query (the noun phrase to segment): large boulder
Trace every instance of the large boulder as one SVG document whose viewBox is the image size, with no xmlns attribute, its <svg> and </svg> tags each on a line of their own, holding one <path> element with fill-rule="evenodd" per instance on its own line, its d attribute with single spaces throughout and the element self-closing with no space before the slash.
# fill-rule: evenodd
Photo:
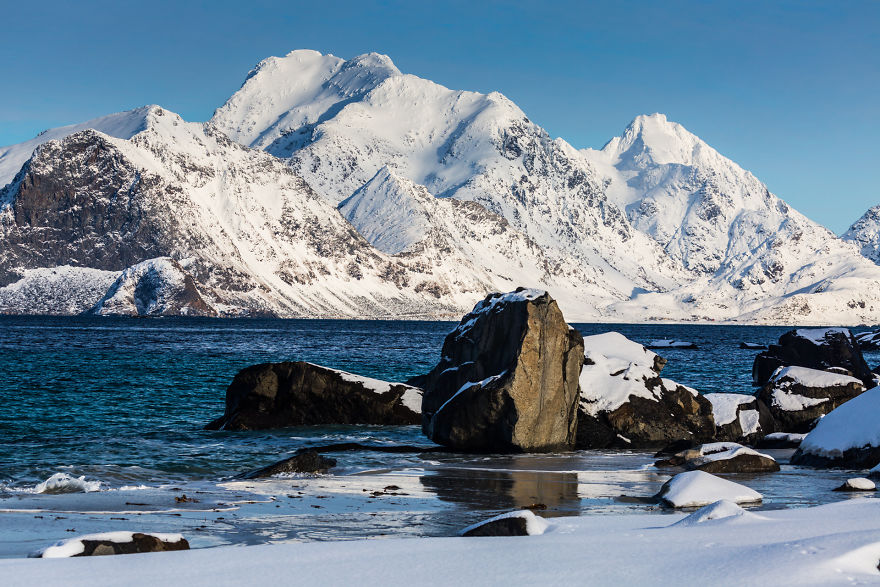
<svg viewBox="0 0 880 587">
<path fill-rule="evenodd" d="M 424 433 L 433 441 L 457 450 L 484 452 L 525 452 L 569 449 L 574 445 L 576 425 L 578 393 L 578 377 L 583 361 L 583 337 L 566 323 L 556 303 L 545 291 L 520 289 L 508 294 L 492 293 L 477 305 L 444 340 L 441 360 L 425 378 L 422 408 Z"/>
<path fill-rule="evenodd" d="M 226 392 L 225 414 L 205 427 L 214 430 L 245 430 L 266 429 L 305 425 L 350 424 L 396 425 L 411 425 L 420 423 L 421 390 L 407 385 L 376 380 L 304 362 L 282 362 L 261 364 L 245 368 L 236 375 Z"/>
<path fill-rule="evenodd" d="M 678 474 L 665 483 L 655 497 L 664 504 L 676 508 L 689 508 L 702 507 L 716 502 L 720 500 L 725 500 L 738 504 L 755 504 L 762 501 L 761 494 L 743 485 L 724 479 L 703 471 L 696 470 Z"/>
<path fill-rule="evenodd" d="M 769 433 L 775 430 L 776 424 L 767 406 L 753 395 L 730 393 L 710 393 L 703 396 L 711 402 L 715 424 L 715 439 L 719 441 L 734 442 L 753 444 Z"/>
<path fill-rule="evenodd" d="M 811 369 L 802 367 L 788 366 L 777 369 L 768 382 L 757 394 L 758 399 L 765 405 L 776 422 L 779 430 L 787 432 L 804 433 L 812 429 L 818 419 L 844 403 L 861 394 L 865 389 L 860 379 L 839 373 Z"/>
<path fill-rule="evenodd" d="M 791 459 L 791 464 L 819 467 L 830 467 L 860 469 L 868 469 L 880 464 L 880 387 L 875 387 L 840 406 L 819 420 L 815 428 L 805 437 L 800 446 Z"/>
<path fill-rule="evenodd" d="M 577 449 L 620 447 L 657 447 L 683 440 L 699 443 L 711 440 L 716 432 L 711 403 L 695 390 L 660 377 L 660 373 L 666 361 L 641 345 L 614 331 L 584 338 L 585 359 L 580 378 L 580 400 L 578 418 Z"/>
<path fill-rule="evenodd" d="M 460 535 L 467 537 L 527 536 L 543 534 L 550 524 L 545 519 L 528 510 L 520 510 L 499 515 L 461 530 Z"/>
<path fill-rule="evenodd" d="M 305 449 L 299 451 L 293 456 L 274 463 L 265 467 L 243 474 L 238 478 L 247 479 L 255 479 L 269 477 L 282 474 L 301 473 L 323 473 L 331 468 L 336 466 L 337 461 L 335 459 L 324 457 L 316 451 L 312 449 Z"/>
<path fill-rule="evenodd" d="M 777 345 L 770 345 L 768 350 L 758 354 L 755 358 L 752 371 L 754 384 L 764 386 L 779 367 L 796 366 L 819 370 L 827 370 L 831 368 L 841 368 L 862 381 L 866 387 L 872 387 L 874 380 L 874 375 L 863 358 L 858 342 L 848 329 L 841 328 L 815 328 L 791 330 L 782 335 Z"/>
</svg>

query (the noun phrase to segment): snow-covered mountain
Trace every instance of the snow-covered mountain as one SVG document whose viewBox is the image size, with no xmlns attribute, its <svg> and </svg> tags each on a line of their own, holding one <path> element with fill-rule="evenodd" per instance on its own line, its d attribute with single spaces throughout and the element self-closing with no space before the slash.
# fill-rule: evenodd
<svg viewBox="0 0 880 587">
<path fill-rule="evenodd" d="M 0 208 L 0 312 L 49 311 L 46 304 L 23 304 L 22 292 L 40 292 L 59 312 L 164 313 L 272 314 L 288 316 L 449 316 L 461 313 L 487 292 L 525 285 L 551 290 L 570 320 L 745 320 L 781 323 L 880 322 L 880 269 L 848 244 L 790 208 L 756 178 L 663 115 L 640 116 L 601 150 L 577 150 L 561 139 L 552 139 L 502 94 L 456 91 L 399 71 L 387 56 L 370 54 L 347 60 L 307 50 L 262 61 L 208 123 L 195 125 L 155 105 L 47 132 L 29 142 L 0 150 Z"/>
<path fill-rule="evenodd" d="M 861 217 L 843 234 L 841 238 L 846 241 L 851 242 L 857 246 L 862 254 L 876 263 L 880 264 L 880 205 L 872 207 Z"/>
</svg>

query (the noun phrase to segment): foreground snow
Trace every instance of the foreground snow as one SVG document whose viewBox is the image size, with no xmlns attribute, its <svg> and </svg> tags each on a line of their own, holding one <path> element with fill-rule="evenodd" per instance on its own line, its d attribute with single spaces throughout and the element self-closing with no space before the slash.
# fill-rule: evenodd
<svg viewBox="0 0 880 587">
<path fill-rule="evenodd" d="M 728 503 L 692 515 L 688 524 L 676 524 L 687 517 L 682 515 L 593 516 L 549 519 L 544 535 L 513 538 L 444 538 L 373 540 L 217 548 L 165 553 L 57 560 L 15 559 L 0 561 L 0 575 L 8 586 L 62 583 L 67 587 L 100 585 L 241 585 L 259 579 L 262 584 L 289 584 L 301 577 L 303 582 L 321 584 L 400 585 L 466 584 L 471 585 L 524 584 L 613 584 L 617 585 L 696 584 L 729 585 L 755 584 L 798 585 L 873 583 L 880 581 L 880 499 L 862 498 L 822 507 L 762 512 L 760 516 L 745 515 Z"/>
</svg>

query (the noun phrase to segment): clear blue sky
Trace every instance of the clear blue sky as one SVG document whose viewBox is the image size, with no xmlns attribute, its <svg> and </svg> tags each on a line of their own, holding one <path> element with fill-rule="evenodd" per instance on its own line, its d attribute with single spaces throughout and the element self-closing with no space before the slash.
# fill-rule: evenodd
<svg viewBox="0 0 880 587">
<path fill-rule="evenodd" d="M 260 59 L 303 47 L 347 57 L 374 50 L 390 55 L 399 68 L 453 88 L 502 92 L 515 101 L 534 121 L 578 147 L 599 147 L 640 113 L 663 112 L 754 173 L 775 192 L 811 218 L 839 233 L 880 198 L 877 182 L 880 154 L 880 1 L 776 2 L 763 1 L 693 2 L 502 2 L 265 2 L 261 0 L 194 2 L 73 2 L 48 1 L 5 3 L 0 41 L 0 145 L 24 141 L 44 129 L 150 103 L 160 104 L 191 120 L 204 120 L 240 85 L 249 69 Z"/>
</svg>

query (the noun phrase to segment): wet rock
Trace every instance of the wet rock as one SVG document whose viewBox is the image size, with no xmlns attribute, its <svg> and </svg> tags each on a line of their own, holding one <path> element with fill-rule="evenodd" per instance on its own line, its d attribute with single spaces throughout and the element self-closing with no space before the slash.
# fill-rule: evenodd
<svg viewBox="0 0 880 587">
<path fill-rule="evenodd" d="M 586 356 L 580 379 L 580 399 L 578 422 L 577 448 L 584 449 L 619 447 L 638 448 L 664 446 L 676 441 L 703 442 L 713 439 L 715 428 L 711 403 L 695 390 L 660 377 L 659 373 L 666 361 L 658 360 L 655 353 L 615 332 L 611 332 L 584 338 Z"/>
<path fill-rule="evenodd" d="M 253 479 L 269 477 L 280 474 L 291 473 L 322 473 L 337 465 L 336 459 L 324 457 L 314 450 L 305 450 L 299 451 L 293 456 L 262 468 L 244 474 L 239 478 L 248 479 Z"/>
<path fill-rule="evenodd" d="M 741 342 L 739 346 L 740 349 L 751 350 L 766 350 L 768 349 L 767 345 L 761 344 L 762 343 Z"/>
<path fill-rule="evenodd" d="M 237 374 L 226 391 L 226 413 L 206 426 L 209 430 L 242 430 L 266 429 L 305 425 L 347 424 L 400 425 L 416 424 L 420 422 L 421 390 L 410 386 L 367 378 L 305 362 L 263 363 L 246 368 Z"/>
<path fill-rule="evenodd" d="M 768 383 L 758 392 L 757 397 L 767 408 L 777 424 L 778 429 L 786 432 L 805 433 L 813 428 L 817 420 L 842 404 L 861 394 L 865 388 L 859 379 L 848 375 L 799 367 L 780 367 L 771 377 Z"/>
<path fill-rule="evenodd" d="M 661 467 L 680 466 L 690 470 L 699 470 L 714 474 L 719 473 L 748 473 L 773 472 L 781 470 L 778 463 L 771 457 L 736 443 L 722 443 L 706 444 L 694 449 L 684 450 L 668 458 L 656 462 L 655 466 Z"/>
<path fill-rule="evenodd" d="M 756 355 L 753 366 L 753 380 L 756 385 L 765 385 L 777 369 L 786 366 L 796 366 L 819 370 L 827 370 L 833 367 L 839 367 L 847 370 L 855 377 L 861 380 L 866 387 L 871 387 L 874 381 L 874 377 L 864 359 L 858 342 L 847 329 L 837 328 L 825 329 L 799 329 L 790 331 L 782 335 L 777 345 L 770 345 L 768 350 Z"/>
<path fill-rule="evenodd" d="M 433 441 L 456 450 L 483 452 L 530 452 L 572 448 L 575 441 L 578 377 L 583 360 L 582 336 L 566 323 L 556 303 L 545 291 L 520 289 L 508 294 L 491 294 L 478 304 L 445 339 L 440 362 L 426 377 L 423 404 L 423 431 Z"/>
</svg>

